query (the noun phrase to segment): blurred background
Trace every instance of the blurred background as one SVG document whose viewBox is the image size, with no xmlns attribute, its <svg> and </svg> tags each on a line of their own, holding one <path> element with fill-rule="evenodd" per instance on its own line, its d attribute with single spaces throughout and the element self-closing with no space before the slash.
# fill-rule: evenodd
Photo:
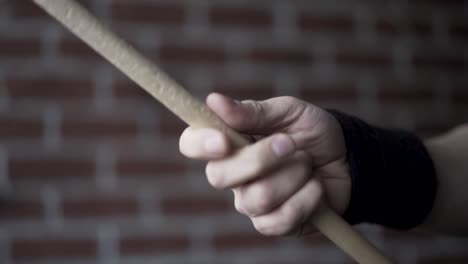
<svg viewBox="0 0 468 264">
<path fill-rule="evenodd" d="M 178 152 L 178 137 L 185 125 L 28 0 L 0 0 L 0 263 L 354 263 L 338 249 L 320 235 L 308 238 L 265 238 L 257 234 L 249 220 L 235 213 L 231 193 L 212 190 L 205 179 L 203 163 L 186 160 Z M 321 106 L 337 108 L 383 126 L 406 128 L 424 137 L 432 136 L 468 120 L 468 1 L 408 0 L 305 1 L 257 0 L 102 0 L 98 1 L 80 1 L 117 32 L 163 68 L 201 100 L 211 91 L 222 92 L 240 99 L 261 99 L 282 95 L 292 95 Z M 371 241 L 400 263 L 468 263 L 468 240 L 410 232 L 404 233 L 363 225 L 359 227 Z"/>
</svg>

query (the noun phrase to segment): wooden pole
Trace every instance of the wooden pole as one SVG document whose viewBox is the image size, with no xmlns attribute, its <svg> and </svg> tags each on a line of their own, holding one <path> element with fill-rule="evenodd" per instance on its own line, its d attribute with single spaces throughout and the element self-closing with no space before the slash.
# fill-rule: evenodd
<svg viewBox="0 0 468 264">
<path fill-rule="evenodd" d="M 211 127 L 221 130 L 230 138 L 235 147 L 239 148 L 248 144 L 246 139 L 224 123 L 221 119 L 208 109 L 205 104 L 195 98 L 160 69 L 123 40 L 113 33 L 88 11 L 73 0 L 32 0 L 101 55 L 164 105 L 175 114 L 188 124 L 195 127 Z M 312 217 L 314 226 L 359 263 L 377 264 L 392 263 L 364 238 L 329 208 L 322 206 Z"/>
</svg>

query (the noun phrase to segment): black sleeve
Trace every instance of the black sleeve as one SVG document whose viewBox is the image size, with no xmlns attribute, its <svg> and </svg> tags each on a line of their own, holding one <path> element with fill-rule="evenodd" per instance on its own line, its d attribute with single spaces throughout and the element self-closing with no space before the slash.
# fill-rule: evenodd
<svg viewBox="0 0 468 264">
<path fill-rule="evenodd" d="M 334 110 L 328 111 L 337 119 L 341 126 L 344 134 L 347 150 L 347 157 L 351 172 L 352 184 L 351 196 L 349 205 L 343 216 L 349 223 L 356 224 L 365 222 L 377 224 L 396 229 L 410 229 L 421 224 L 430 212 L 435 199 L 437 188 L 437 178 L 433 162 L 428 152 L 420 139 L 411 133 L 405 131 L 381 129 L 370 125 L 359 119 Z"/>
</svg>

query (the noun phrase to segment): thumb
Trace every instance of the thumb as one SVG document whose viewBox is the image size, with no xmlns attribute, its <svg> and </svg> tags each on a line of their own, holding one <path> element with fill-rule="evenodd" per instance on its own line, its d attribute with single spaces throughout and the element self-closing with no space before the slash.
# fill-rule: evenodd
<svg viewBox="0 0 468 264">
<path fill-rule="evenodd" d="M 258 101 L 248 100 L 240 102 L 226 96 L 216 93 L 212 93 L 207 98 L 207 103 L 208 107 L 226 122 L 231 127 L 243 133 L 261 135 L 265 135 L 280 131 L 291 124 L 297 115 L 305 106 L 302 101 L 289 97 L 277 97 L 262 101 Z"/>
</svg>

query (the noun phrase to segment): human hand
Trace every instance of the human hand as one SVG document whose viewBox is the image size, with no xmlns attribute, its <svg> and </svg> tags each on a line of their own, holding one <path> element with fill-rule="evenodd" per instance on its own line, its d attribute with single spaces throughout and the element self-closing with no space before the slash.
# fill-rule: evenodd
<svg viewBox="0 0 468 264">
<path fill-rule="evenodd" d="M 253 136 L 258 139 L 255 143 L 238 150 L 232 149 L 228 138 L 218 130 L 207 128 L 197 128 L 189 127 L 182 133 L 179 144 L 181 153 L 192 159 L 207 160 L 206 173 L 209 183 L 217 189 L 231 188 L 234 193 L 236 210 L 250 218 L 255 228 L 264 235 L 307 235 L 315 230 L 310 220 L 312 214 L 322 199 L 334 210 L 340 214 L 344 212 L 349 202 L 351 183 L 346 156 L 346 147 L 340 125 L 331 114 L 311 104 L 292 97 L 277 97 L 262 101 L 245 101 L 239 102 L 222 95 L 214 93 L 207 97 L 207 106 L 229 125 L 241 133 Z"/>
</svg>

